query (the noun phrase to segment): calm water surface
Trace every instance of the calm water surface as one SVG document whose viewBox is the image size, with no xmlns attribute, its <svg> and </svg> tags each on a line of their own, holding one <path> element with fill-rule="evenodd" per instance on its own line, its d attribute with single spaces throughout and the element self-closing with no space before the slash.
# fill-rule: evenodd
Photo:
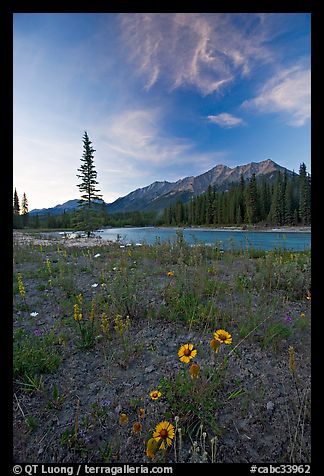
<svg viewBox="0 0 324 476">
<path fill-rule="evenodd" d="M 248 247 L 257 249 L 270 250 L 277 248 L 282 248 L 297 251 L 311 249 L 311 233 L 303 232 L 269 232 L 216 230 L 196 229 L 188 229 L 184 228 L 183 234 L 186 241 L 191 244 L 199 243 L 210 244 L 219 243 L 223 249 L 240 248 L 244 248 Z M 144 228 L 114 228 L 101 230 L 95 234 L 107 240 L 118 241 L 124 244 L 129 243 L 142 243 L 153 244 L 158 240 L 162 242 L 168 241 L 172 242 L 177 239 L 176 228 L 164 228 L 146 227 Z"/>
</svg>

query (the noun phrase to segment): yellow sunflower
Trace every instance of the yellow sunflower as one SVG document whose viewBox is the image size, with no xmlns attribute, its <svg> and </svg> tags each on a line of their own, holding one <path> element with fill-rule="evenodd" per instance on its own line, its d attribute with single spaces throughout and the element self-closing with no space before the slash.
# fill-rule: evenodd
<svg viewBox="0 0 324 476">
<path fill-rule="evenodd" d="M 214 334 L 214 339 L 217 341 L 222 342 L 220 343 L 231 344 L 232 342 L 232 336 L 226 331 L 222 329 L 218 329 Z"/>
<path fill-rule="evenodd" d="M 160 395 L 162 395 L 160 391 L 156 390 L 154 390 L 150 392 L 150 396 L 152 400 L 156 400 L 162 396 Z"/>
<path fill-rule="evenodd" d="M 171 423 L 166 421 L 162 421 L 157 425 L 155 430 L 153 433 L 153 438 L 158 442 L 162 441 L 161 446 L 160 444 L 160 449 L 166 449 L 167 447 L 172 445 L 172 441 L 175 435 L 174 427 Z"/>
<path fill-rule="evenodd" d="M 189 363 L 191 359 L 195 357 L 197 353 L 197 352 L 196 348 L 195 350 L 193 344 L 189 343 L 182 346 L 180 348 L 178 352 L 178 356 L 179 356 L 181 362 L 185 363 Z"/>
</svg>

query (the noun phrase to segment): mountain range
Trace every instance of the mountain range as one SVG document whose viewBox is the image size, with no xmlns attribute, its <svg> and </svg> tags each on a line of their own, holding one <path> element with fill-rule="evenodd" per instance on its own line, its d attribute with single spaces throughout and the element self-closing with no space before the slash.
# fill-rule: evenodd
<svg viewBox="0 0 324 476">
<path fill-rule="evenodd" d="M 157 181 L 145 187 L 137 189 L 111 203 L 106 205 L 108 213 L 155 210 L 160 211 L 171 204 L 179 200 L 185 203 L 193 196 L 199 195 L 205 192 L 210 185 L 214 187 L 219 191 L 225 191 L 234 183 L 238 183 L 242 174 L 245 180 L 250 179 L 254 172 L 257 179 L 264 177 L 273 181 L 277 173 L 286 171 L 289 176 L 295 173 L 287 169 L 269 159 L 257 163 L 253 162 L 231 168 L 225 165 L 217 165 L 201 175 L 186 177 L 175 182 L 161 181 Z M 51 208 L 35 209 L 30 212 L 30 215 L 36 215 L 50 214 L 57 215 L 74 210 L 78 205 L 78 199 L 74 199 Z"/>
</svg>

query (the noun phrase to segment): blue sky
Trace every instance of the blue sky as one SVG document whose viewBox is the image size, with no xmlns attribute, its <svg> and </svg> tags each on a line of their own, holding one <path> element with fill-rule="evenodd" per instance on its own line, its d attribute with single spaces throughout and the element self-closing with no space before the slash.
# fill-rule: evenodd
<svg viewBox="0 0 324 476">
<path fill-rule="evenodd" d="M 49 207 L 80 196 L 76 176 L 82 154 L 82 135 L 87 131 L 95 149 L 95 164 L 99 186 L 104 199 L 108 203 L 156 180 L 174 181 L 187 176 L 200 174 L 219 164 L 233 166 L 270 159 L 296 172 L 303 161 L 311 173 L 310 152 L 310 14 L 302 13 L 220 14 L 192 13 L 124 13 L 118 14 L 76 13 L 15 13 L 13 20 L 14 31 L 13 46 L 13 107 L 14 131 L 13 184 L 20 198 L 25 191 L 29 202 L 29 209 Z"/>
</svg>

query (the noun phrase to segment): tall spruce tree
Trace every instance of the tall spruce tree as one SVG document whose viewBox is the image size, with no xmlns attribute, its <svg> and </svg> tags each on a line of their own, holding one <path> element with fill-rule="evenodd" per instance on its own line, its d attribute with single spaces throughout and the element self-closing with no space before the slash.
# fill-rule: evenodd
<svg viewBox="0 0 324 476">
<path fill-rule="evenodd" d="M 246 217 L 245 208 L 245 203 L 244 199 L 245 191 L 245 182 L 243 174 L 241 173 L 240 179 L 239 190 L 239 206 L 241 213 L 241 219 L 242 223 L 243 223 Z"/>
<path fill-rule="evenodd" d="M 19 199 L 16 189 L 16 187 L 14 191 L 13 204 L 13 228 L 21 228 L 22 226 L 22 218 L 20 214 L 20 210 Z"/>
<path fill-rule="evenodd" d="M 23 224 L 24 228 L 27 224 L 28 222 L 28 201 L 25 193 L 23 193 L 22 204 L 21 208 L 22 208 L 21 212 L 23 220 Z"/>
<path fill-rule="evenodd" d="M 95 188 L 98 184 L 97 180 L 96 182 L 97 174 L 94 165 L 94 156 L 93 154 L 95 151 L 91 145 L 92 143 L 89 138 L 86 130 L 83 137 L 83 147 L 84 151 L 81 160 L 81 167 L 77 170 L 81 173 L 77 177 L 81 179 L 81 183 L 77 185 L 79 189 L 82 194 L 79 202 L 81 206 L 86 206 L 91 209 L 94 200 L 101 200 L 103 195 L 97 194 L 100 190 Z"/>
<path fill-rule="evenodd" d="M 13 214 L 16 215 L 20 215 L 20 208 L 18 195 L 15 187 L 14 193 L 13 210 Z"/>
<path fill-rule="evenodd" d="M 299 175 L 299 214 L 301 221 L 303 225 L 309 225 L 311 220 L 311 200 L 310 202 L 311 195 L 311 191 L 310 189 L 311 185 L 310 178 L 306 171 L 306 166 L 303 162 L 300 166 Z"/>
<path fill-rule="evenodd" d="M 97 193 L 101 190 L 96 188 L 97 183 L 97 173 L 94 164 L 94 155 L 95 149 L 94 149 L 86 131 L 85 130 L 83 138 L 83 154 L 81 160 L 81 167 L 77 170 L 81 173 L 76 176 L 81 179 L 80 183 L 77 185 L 81 193 L 81 198 L 79 201 L 79 207 L 77 217 L 76 228 L 81 229 L 87 232 L 88 238 L 91 234 L 91 233 L 100 227 L 101 222 L 98 214 L 98 210 L 95 209 L 96 202 L 102 200 L 102 195 Z"/>
<path fill-rule="evenodd" d="M 255 172 L 253 173 L 249 182 L 247 189 L 247 212 L 249 223 L 250 223 L 254 224 L 258 222 L 259 218 L 259 202 L 257 185 Z"/>
</svg>

